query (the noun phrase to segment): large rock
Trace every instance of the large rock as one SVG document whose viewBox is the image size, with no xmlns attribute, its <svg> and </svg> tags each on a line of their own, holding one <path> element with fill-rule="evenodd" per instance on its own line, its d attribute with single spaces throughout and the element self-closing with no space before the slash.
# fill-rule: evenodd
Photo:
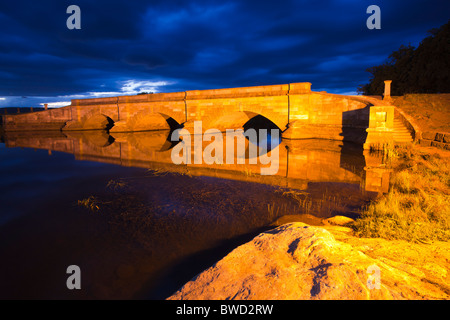
<svg viewBox="0 0 450 320">
<path fill-rule="evenodd" d="M 317 299 L 446 299 L 450 298 L 448 267 L 450 256 L 449 250 L 438 245 L 432 248 L 425 244 L 414 245 L 403 241 L 389 241 L 381 239 L 360 239 L 343 232 L 332 233 L 321 227 L 313 227 L 300 222 L 296 222 L 283 225 L 275 229 L 262 233 L 249 242 L 235 249 L 221 260 L 186 284 L 168 299 Z M 379 269 L 379 282 L 374 278 Z M 374 288 L 379 283 L 379 289 Z M 433 259 L 428 261 L 422 259 Z"/>
<path fill-rule="evenodd" d="M 322 221 L 322 223 L 326 225 L 330 225 L 345 226 L 351 224 L 355 222 L 356 221 L 348 217 L 344 216 L 337 215 L 330 218 L 328 218 Z"/>
</svg>

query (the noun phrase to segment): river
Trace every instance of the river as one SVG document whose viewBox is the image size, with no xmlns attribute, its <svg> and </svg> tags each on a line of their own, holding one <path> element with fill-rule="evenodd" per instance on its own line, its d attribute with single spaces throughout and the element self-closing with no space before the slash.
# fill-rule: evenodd
<svg viewBox="0 0 450 320">
<path fill-rule="evenodd" d="M 388 174 L 380 167 L 381 159 L 364 152 L 361 146 L 338 141 L 318 140 L 283 141 L 277 145 L 276 175 L 261 175 L 261 162 L 251 163 L 249 155 L 243 155 L 244 165 L 237 160 L 227 164 L 190 163 L 175 165 L 171 156 L 175 144 L 167 140 L 167 131 L 116 134 L 112 137 L 106 131 L 60 133 L 59 132 L 7 133 L 0 145 L 0 299 L 164 299 L 197 274 L 212 265 L 234 248 L 266 229 L 280 216 L 293 215 L 310 224 L 320 224 L 320 219 L 338 215 L 357 217 L 360 207 L 378 193 L 385 191 Z M 81 290 L 69 290 L 66 285 L 69 265 L 78 265 L 81 272 Z"/>
</svg>

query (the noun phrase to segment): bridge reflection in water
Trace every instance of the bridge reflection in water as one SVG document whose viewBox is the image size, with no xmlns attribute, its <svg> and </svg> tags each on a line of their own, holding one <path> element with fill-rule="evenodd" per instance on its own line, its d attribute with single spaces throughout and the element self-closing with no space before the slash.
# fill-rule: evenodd
<svg viewBox="0 0 450 320">
<path fill-rule="evenodd" d="M 54 169 L 54 174 L 72 170 L 71 163 L 57 152 L 73 154 L 76 159 L 109 163 L 123 166 L 148 168 L 160 172 L 183 173 L 170 175 L 146 174 L 146 170 L 137 169 L 127 170 L 111 167 L 104 179 L 88 170 L 81 180 L 72 178 L 45 182 L 45 190 L 50 190 L 40 205 L 32 197 L 25 201 L 33 214 L 28 214 L 0 230 L 4 240 L 0 246 L 0 260 L 8 261 L 7 270 L 0 272 L 0 296 L 23 298 L 39 298 L 128 299 L 132 297 L 158 299 L 166 298 L 191 278 L 220 259 L 234 248 L 251 239 L 281 214 L 302 216 L 303 222 L 311 223 L 334 214 L 346 214 L 362 205 L 370 191 L 383 192 L 388 189 L 389 173 L 381 164 L 381 159 L 363 152 L 362 146 L 327 140 L 310 140 L 282 141 L 275 150 L 279 153 L 277 175 L 261 175 L 261 161 L 251 164 L 248 155 L 244 155 L 245 164 L 239 164 L 236 158 L 232 164 L 173 164 L 171 157 L 174 144 L 166 139 L 170 131 L 122 133 L 109 134 L 103 131 L 66 132 L 42 132 L 6 132 L 5 146 L 44 149 L 54 156 L 49 158 L 49 164 L 39 163 L 31 172 L 61 163 L 66 167 Z M 324 203 L 322 214 L 316 215 L 314 208 L 310 213 L 317 216 L 311 218 L 290 194 L 284 195 L 285 187 L 305 190 L 313 205 Z M 78 264 L 82 270 L 82 290 L 72 291 L 65 288 L 65 270 L 69 264 Z M 96 214 L 73 203 L 94 194 L 101 208 Z M 110 190 L 104 186 L 110 178 L 129 183 L 124 189 Z M 323 202 L 324 195 L 340 198 L 336 204 Z M 29 290 L 30 282 L 37 288 L 35 292 Z M 183 174 L 221 178 L 190 177 Z M 118 171 L 117 177 L 112 177 L 110 171 Z M 245 139 L 245 150 L 250 148 L 249 142 Z M 81 189 L 92 182 L 92 188 Z M 36 259 L 36 253 L 45 258 Z M 102 179 L 100 184 L 92 179 Z M 127 180 L 115 179 L 124 176 Z"/>
<path fill-rule="evenodd" d="M 194 141 L 191 142 L 192 151 L 190 164 L 174 164 L 171 157 L 173 147 L 178 143 L 170 141 L 170 130 L 109 134 L 105 131 L 94 130 L 92 131 L 77 131 L 61 132 L 57 131 L 23 132 L 8 132 L 4 138 L 6 147 L 22 147 L 48 150 L 50 154 L 55 151 L 73 154 L 77 160 L 84 160 L 115 164 L 123 166 L 147 168 L 152 170 L 188 174 L 194 176 L 206 176 L 268 184 L 297 189 L 306 190 L 315 183 L 328 182 L 340 182 L 361 185 L 364 191 L 379 192 L 387 192 L 389 187 L 389 171 L 382 163 L 382 158 L 371 154 L 359 145 L 338 141 L 312 139 L 300 140 L 283 140 L 271 153 L 277 151 L 279 156 L 271 159 L 273 163 L 264 165 L 257 159 L 250 161 L 248 152 L 250 142 L 245 138 L 245 158 L 238 162 L 239 152 L 234 144 L 234 159 L 226 161 L 230 149 L 226 147 L 226 139 L 223 137 L 223 164 L 206 164 L 203 160 L 200 165 L 194 162 Z M 261 167 L 278 166 L 278 172 L 274 175 L 261 175 Z M 212 142 L 203 142 L 202 150 Z M 195 139 L 194 134 L 190 138 Z"/>
</svg>

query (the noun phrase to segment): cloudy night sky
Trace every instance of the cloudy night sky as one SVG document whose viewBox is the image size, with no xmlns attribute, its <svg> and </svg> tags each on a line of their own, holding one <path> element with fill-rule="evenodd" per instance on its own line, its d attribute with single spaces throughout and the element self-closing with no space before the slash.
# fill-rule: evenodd
<svg viewBox="0 0 450 320">
<path fill-rule="evenodd" d="M 375 0 L 273 1 L 196 1 L 121 1 L 40 1 L 2 0 L 0 7 L 0 107 L 35 107 L 44 102 L 53 102 L 52 107 L 70 104 L 70 99 L 136 94 L 143 91 L 165 92 L 303 82 L 312 82 L 312 90 L 355 95 L 357 86 L 368 82 L 369 76 L 366 69 L 384 62 L 392 51 L 396 50 L 403 44 L 417 47 L 430 29 L 440 27 L 450 19 L 450 0 L 379 1 Z M 381 30 L 370 30 L 366 27 L 367 7 L 373 4 L 381 7 Z M 69 30 L 66 26 L 68 5 L 78 5 L 81 10 L 81 30 Z"/>
</svg>

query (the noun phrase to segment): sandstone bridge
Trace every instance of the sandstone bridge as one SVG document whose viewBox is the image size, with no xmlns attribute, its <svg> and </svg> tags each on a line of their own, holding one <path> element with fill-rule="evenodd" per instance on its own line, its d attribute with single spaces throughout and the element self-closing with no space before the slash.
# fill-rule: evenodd
<svg viewBox="0 0 450 320">
<path fill-rule="evenodd" d="M 148 94 L 102 98 L 72 100 L 70 106 L 26 114 L 2 116 L 4 131 L 60 130 L 65 131 L 94 130 L 108 130 L 112 133 L 171 129 L 182 126 L 191 131 L 195 121 L 202 121 L 203 130 L 214 128 L 221 130 L 242 128 L 253 119 L 265 121 L 268 126 L 277 127 L 281 130 L 283 139 L 304 139 L 315 138 L 350 141 L 363 144 L 365 148 L 386 143 L 412 141 L 416 132 L 403 115 L 385 100 L 362 96 L 350 96 L 311 91 L 311 83 L 293 83 L 289 84 L 166 93 Z"/>
</svg>

